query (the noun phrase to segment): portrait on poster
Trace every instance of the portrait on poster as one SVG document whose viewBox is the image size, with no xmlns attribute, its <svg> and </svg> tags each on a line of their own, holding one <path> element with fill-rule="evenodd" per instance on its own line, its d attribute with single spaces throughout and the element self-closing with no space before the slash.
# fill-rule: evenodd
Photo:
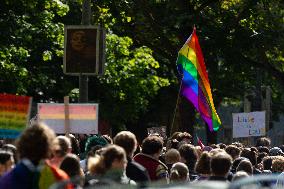
<svg viewBox="0 0 284 189">
<path fill-rule="evenodd" d="M 81 74 L 88 75 L 96 74 L 97 69 L 97 65 L 99 58 L 99 31 L 97 27 L 93 26 L 65 26 L 65 30 L 64 53 L 64 65 L 63 69 L 65 74 L 73 75 L 77 75 Z"/>
</svg>

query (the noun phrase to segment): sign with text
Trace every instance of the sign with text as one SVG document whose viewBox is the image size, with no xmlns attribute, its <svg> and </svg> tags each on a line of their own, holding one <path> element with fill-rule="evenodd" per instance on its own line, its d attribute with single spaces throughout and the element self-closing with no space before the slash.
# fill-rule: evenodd
<svg viewBox="0 0 284 189">
<path fill-rule="evenodd" d="M 265 134 L 265 111 L 261 111 L 263 112 L 259 112 L 239 113 L 233 113 L 233 138 L 247 137 L 256 136 L 264 136 Z"/>
<path fill-rule="evenodd" d="M 25 129 L 28 123 L 30 113 L 32 98 L 27 96 L 21 96 L 10 94 L 0 94 L 0 138 L 17 138 L 21 132 L 21 131 Z"/>
<path fill-rule="evenodd" d="M 87 134 L 98 134 L 98 104 L 69 104 L 69 113 L 70 133 Z M 65 125 L 64 127 L 65 119 L 65 105 L 62 103 L 38 103 L 38 113 L 39 119 L 45 123 L 58 134 L 62 134 L 65 133 Z"/>
</svg>

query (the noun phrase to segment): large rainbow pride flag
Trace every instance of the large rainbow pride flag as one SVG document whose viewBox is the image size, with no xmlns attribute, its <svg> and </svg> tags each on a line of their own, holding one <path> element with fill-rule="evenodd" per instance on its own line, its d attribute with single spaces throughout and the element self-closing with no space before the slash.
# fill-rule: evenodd
<svg viewBox="0 0 284 189">
<path fill-rule="evenodd" d="M 194 26 L 193 32 L 186 42 L 183 46 L 178 53 L 177 64 L 179 73 L 182 74 L 181 94 L 189 100 L 200 114 L 202 118 L 208 125 L 210 131 L 216 131 L 220 128 L 221 122 L 214 106 L 210 85 L 207 72 L 202 53 L 196 33 L 196 30 Z"/>
</svg>

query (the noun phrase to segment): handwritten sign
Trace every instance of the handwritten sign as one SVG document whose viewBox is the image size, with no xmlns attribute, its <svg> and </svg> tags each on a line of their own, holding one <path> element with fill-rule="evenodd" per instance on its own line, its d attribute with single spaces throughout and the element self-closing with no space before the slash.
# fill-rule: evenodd
<svg viewBox="0 0 284 189">
<path fill-rule="evenodd" d="M 70 131 L 71 133 L 88 134 L 98 134 L 98 104 L 69 104 L 69 111 Z M 38 103 L 38 115 L 40 120 L 46 123 L 49 127 L 55 131 L 55 133 L 61 134 L 65 133 L 64 123 L 65 119 L 65 111 L 63 103 Z"/>
<path fill-rule="evenodd" d="M 10 94 L 0 94 L 0 138 L 17 138 L 21 132 L 27 125 L 29 117 L 31 106 L 32 98 L 27 96 L 21 96 Z"/>
<path fill-rule="evenodd" d="M 264 136 L 265 134 L 265 111 L 261 111 L 263 112 L 259 112 L 239 113 L 233 113 L 233 138 L 247 137 L 256 136 Z"/>
</svg>

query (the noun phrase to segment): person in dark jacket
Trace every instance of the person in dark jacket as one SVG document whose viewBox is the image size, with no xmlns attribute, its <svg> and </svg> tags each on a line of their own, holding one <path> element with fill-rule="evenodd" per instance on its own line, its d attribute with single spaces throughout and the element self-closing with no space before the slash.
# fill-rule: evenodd
<svg viewBox="0 0 284 189">
<path fill-rule="evenodd" d="M 133 159 L 133 155 L 136 150 L 137 145 L 137 141 L 136 136 L 132 133 L 128 131 L 120 131 L 114 138 L 114 144 L 115 144 L 122 147 L 125 151 L 127 156 L 128 164 L 127 162 L 126 172 L 126 176 L 138 183 L 143 184 L 141 185 L 146 186 L 146 183 L 150 181 L 149 175 L 147 169 L 140 164 L 134 161 Z"/>
</svg>

